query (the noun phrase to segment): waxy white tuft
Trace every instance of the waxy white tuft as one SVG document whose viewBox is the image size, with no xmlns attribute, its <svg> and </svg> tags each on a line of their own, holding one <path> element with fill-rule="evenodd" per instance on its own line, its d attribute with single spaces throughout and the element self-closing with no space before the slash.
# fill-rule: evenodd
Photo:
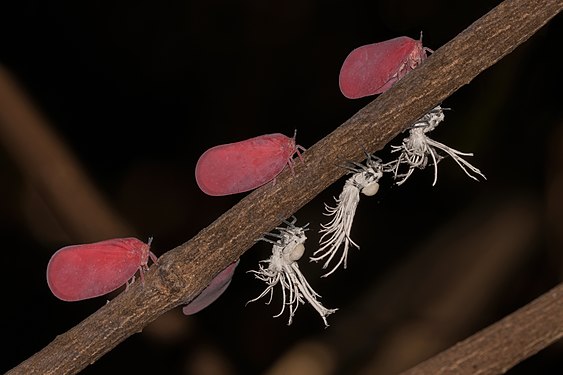
<svg viewBox="0 0 563 375">
<path fill-rule="evenodd" d="M 367 196 L 372 196 L 376 194 L 379 188 L 379 180 L 383 174 L 381 160 L 368 154 L 365 165 L 358 163 L 352 163 L 347 167 L 353 175 L 346 181 L 342 192 L 338 198 L 335 198 L 336 203 L 336 207 L 331 207 L 325 204 L 326 211 L 325 215 L 334 217 L 328 224 L 321 224 L 321 228 L 320 233 L 324 233 L 320 239 L 320 247 L 309 260 L 317 262 L 326 259 L 322 269 L 326 269 L 338 251 L 341 246 L 343 246 L 343 251 L 340 259 L 333 269 L 322 277 L 330 276 L 341 264 L 345 269 L 347 265 L 347 257 L 350 244 L 359 249 L 359 247 L 350 237 L 351 228 L 358 203 L 360 199 L 360 192 Z"/>
<path fill-rule="evenodd" d="M 473 156 L 473 153 L 464 153 L 449 147 L 439 142 L 435 141 L 426 135 L 433 130 L 444 120 L 443 108 L 437 106 L 432 110 L 421 118 L 410 128 L 408 137 L 403 139 L 402 145 L 398 146 L 392 146 L 392 152 L 400 152 L 399 157 L 395 160 L 385 165 L 385 171 L 394 173 L 395 179 L 401 179 L 397 182 L 397 186 L 403 184 L 411 175 L 416 168 L 423 169 L 429 164 L 429 160 L 434 167 L 434 177 L 433 186 L 436 185 L 438 172 L 438 162 L 445 157 L 438 153 L 438 149 L 444 151 L 447 155 L 451 156 L 454 160 L 469 177 L 477 181 L 478 180 L 471 172 L 487 179 L 478 169 L 461 157 L 464 156 Z M 408 170 L 404 173 L 398 173 L 402 164 L 407 164 Z"/>
<path fill-rule="evenodd" d="M 258 270 L 251 270 L 257 279 L 264 281 L 267 285 L 266 289 L 256 298 L 248 301 L 248 303 L 256 301 L 269 293 L 270 297 L 266 305 L 272 301 L 274 287 L 279 284 L 282 290 L 282 297 L 283 301 L 281 311 L 273 317 L 280 317 L 285 310 L 286 306 L 289 306 L 289 318 L 288 325 L 290 325 L 299 305 L 309 302 L 322 318 L 325 326 L 328 326 L 326 317 L 338 309 L 326 309 L 317 299 L 320 295 L 313 290 L 300 270 L 297 263 L 304 251 L 305 233 L 307 225 L 300 227 L 294 226 L 296 219 L 291 222 L 283 221 L 287 224 L 286 228 L 278 227 L 279 234 L 272 233 L 266 234 L 275 240 L 264 237 L 260 239 L 273 244 L 271 257 L 260 262 L 267 263 L 267 268 L 260 264 Z"/>
</svg>

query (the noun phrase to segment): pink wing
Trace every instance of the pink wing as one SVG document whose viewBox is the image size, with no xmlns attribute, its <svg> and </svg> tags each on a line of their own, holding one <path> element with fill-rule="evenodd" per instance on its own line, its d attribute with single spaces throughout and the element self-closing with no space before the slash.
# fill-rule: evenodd
<svg viewBox="0 0 563 375">
<path fill-rule="evenodd" d="M 386 41 L 367 45 L 356 48 L 349 54 L 342 65 L 339 77 L 340 90 L 346 98 L 355 99 L 381 93 L 387 90 L 408 72 L 413 69 L 425 58 L 426 54 L 421 42 L 408 37 L 399 37 Z"/>
<path fill-rule="evenodd" d="M 66 301 L 76 301 L 101 296 L 118 288 L 127 282 L 141 266 L 147 264 L 150 246 L 135 238 L 121 238 L 108 240 L 90 244 L 68 246 L 60 249 L 52 257 L 47 267 L 47 282 L 53 294 L 60 299 Z"/>
<path fill-rule="evenodd" d="M 213 196 L 219 196 L 239 193 L 252 190 L 274 179 L 284 168 L 288 161 L 296 151 L 295 140 L 282 134 L 276 133 L 252 138 L 244 141 L 216 146 L 206 151 L 197 162 L 195 174 L 197 184 L 204 193 Z"/>
<path fill-rule="evenodd" d="M 206 288 L 195 298 L 191 302 L 184 306 L 182 310 L 185 315 L 192 315 L 204 309 L 220 297 L 230 284 L 235 270 L 239 263 L 239 259 L 228 266 L 216 276 Z"/>
</svg>

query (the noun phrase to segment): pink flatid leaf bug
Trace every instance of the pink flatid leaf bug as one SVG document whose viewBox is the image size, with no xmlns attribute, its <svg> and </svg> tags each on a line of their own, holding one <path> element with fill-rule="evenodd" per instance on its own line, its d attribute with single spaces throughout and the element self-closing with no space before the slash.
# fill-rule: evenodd
<svg viewBox="0 0 563 375">
<path fill-rule="evenodd" d="M 204 153 L 199 159 L 196 166 L 195 175 L 198 186 L 205 193 L 212 196 L 220 196 L 246 192 L 257 188 L 274 179 L 288 165 L 293 168 L 293 156 L 296 152 L 301 158 L 300 150 L 305 151 L 303 147 L 296 144 L 295 137 L 291 138 L 279 133 L 275 133 L 251 138 L 243 141 L 215 146 Z"/>
<path fill-rule="evenodd" d="M 342 93 L 346 98 L 353 99 L 383 93 L 410 71 L 416 68 L 427 57 L 426 52 L 434 52 L 422 45 L 422 34 L 421 39 L 417 40 L 404 36 L 377 43 L 362 46 L 355 49 L 347 56 L 341 68 L 339 76 L 339 86 Z"/>
<path fill-rule="evenodd" d="M 147 244 L 135 238 L 126 238 L 112 239 L 89 244 L 74 245 L 61 248 L 51 257 L 47 267 L 47 283 L 52 293 L 58 298 L 64 301 L 77 301 L 96 297 L 106 294 L 115 290 L 132 279 L 138 269 L 142 280 L 144 272 L 148 269 L 148 261 L 149 255 L 156 264 L 157 258 L 150 250 L 151 237 Z"/>
<path fill-rule="evenodd" d="M 202 292 L 186 305 L 184 306 L 182 310 L 185 315 L 192 315 L 204 309 L 216 300 L 223 294 L 230 284 L 235 270 L 239 263 L 239 259 L 228 266 L 216 276 L 215 276 L 211 282 Z"/>
</svg>

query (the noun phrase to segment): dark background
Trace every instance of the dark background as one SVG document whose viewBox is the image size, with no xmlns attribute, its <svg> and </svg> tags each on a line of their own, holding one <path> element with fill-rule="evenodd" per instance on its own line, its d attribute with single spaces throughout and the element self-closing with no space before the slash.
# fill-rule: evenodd
<svg viewBox="0 0 563 375">
<path fill-rule="evenodd" d="M 475 153 L 469 160 L 488 177 L 478 184 L 464 175 L 451 159 L 440 162 L 438 185 L 432 188 L 432 169 L 417 172 L 403 187 L 384 179 L 379 195 L 361 199 L 351 236 L 362 248 L 351 251 L 348 268 L 327 279 L 319 279 L 320 267 L 305 260 L 318 246 L 318 225 L 327 221 L 322 206 L 339 194 L 344 178 L 296 213 L 299 225 L 310 221 L 306 255 L 299 264 L 327 308 L 338 307 L 327 330 L 310 305 L 301 306 L 289 328 L 286 315 L 273 319 L 279 308 L 279 289 L 271 305 L 245 303 L 259 294 L 263 286 L 245 271 L 257 268 L 257 261 L 269 257 L 269 246 L 260 243 L 243 256 L 231 285 L 222 298 L 198 315 L 185 318 L 177 308 L 88 367 L 83 373 L 250 374 L 271 371 L 279 359 L 309 339 L 324 343 L 336 351 L 321 361 L 336 373 L 390 373 L 405 369 L 502 318 L 559 283 L 563 272 L 560 179 L 563 173 L 562 75 L 560 54 L 563 23 L 560 15 L 516 50 L 442 103 L 452 109 L 432 137 L 457 149 Z M 237 1 L 46 2 L 33 0 L 0 5 L 0 61 L 18 80 L 110 204 L 142 239 L 155 236 L 153 251 L 158 255 L 190 239 L 244 196 L 210 197 L 199 191 L 192 173 L 198 157 L 211 146 L 274 132 L 290 135 L 298 128 L 298 143 L 309 148 L 373 99 L 348 100 L 339 93 L 337 76 L 343 59 L 355 47 L 403 35 L 417 39 L 422 30 L 424 45 L 436 50 L 500 2 L 475 1 L 452 4 L 448 1 Z M 0 370 L 13 368 L 102 306 L 105 298 L 67 304 L 52 296 L 45 282 L 45 267 L 52 253 L 63 246 L 80 241 L 58 224 L 50 209 L 36 199 L 13 154 L 0 147 L 0 221 L 4 263 L 1 274 L 4 301 L 2 311 L 4 349 Z M 524 249 L 504 257 L 498 270 L 488 271 L 495 284 L 479 283 L 494 254 L 495 228 L 491 238 L 481 238 L 490 218 L 513 209 L 529 218 L 527 242 L 513 245 Z M 513 374 L 560 373 L 563 369 L 563 348 L 559 342 L 509 371 Z M 474 251 L 483 259 L 474 272 L 453 261 L 451 271 L 434 265 L 456 256 L 456 249 L 466 241 L 478 241 Z M 471 287 L 452 289 L 458 304 L 441 292 L 466 270 Z M 428 300 L 451 302 L 453 315 L 432 314 Z M 419 266 L 394 279 L 392 274 L 415 258 Z M 411 345 L 416 355 L 402 357 L 393 349 Z M 451 319 L 470 306 L 480 306 L 465 319 Z M 520 234 L 508 224 L 502 233 Z"/>
</svg>

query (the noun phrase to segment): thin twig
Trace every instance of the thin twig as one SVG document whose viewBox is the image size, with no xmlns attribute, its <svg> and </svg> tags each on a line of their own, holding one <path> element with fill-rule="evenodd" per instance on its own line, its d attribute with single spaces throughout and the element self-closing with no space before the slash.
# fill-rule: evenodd
<svg viewBox="0 0 563 375">
<path fill-rule="evenodd" d="M 563 283 L 554 288 L 520 309 L 492 325 L 441 353 L 403 373 L 403 375 L 428 374 L 441 374 L 472 375 L 497 374 L 504 373 L 524 359 L 529 357 L 563 337 Z"/>
<path fill-rule="evenodd" d="M 9 374 L 47 374 L 76 373 L 98 359 L 132 334 L 138 332 L 163 313 L 195 297 L 219 272 L 249 249 L 262 234 L 271 230 L 280 223 L 280 218 L 287 218 L 346 172 L 339 165 L 342 160 L 360 161 L 365 156 L 358 142 L 371 152 L 379 150 L 394 137 L 423 115 L 530 37 L 563 8 L 563 0 L 507 0 L 488 13 L 431 56 L 420 66 L 330 134 L 311 147 L 303 156 L 304 164 L 298 163 L 293 174 L 287 170 L 278 177 L 275 185 L 271 183 L 251 193 L 192 239 L 160 257 L 158 266 L 152 267 L 146 275 L 144 288 L 137 283 L 69 331 L 59 336 L 46 347 L 10 371 Z"/>
</svg>

